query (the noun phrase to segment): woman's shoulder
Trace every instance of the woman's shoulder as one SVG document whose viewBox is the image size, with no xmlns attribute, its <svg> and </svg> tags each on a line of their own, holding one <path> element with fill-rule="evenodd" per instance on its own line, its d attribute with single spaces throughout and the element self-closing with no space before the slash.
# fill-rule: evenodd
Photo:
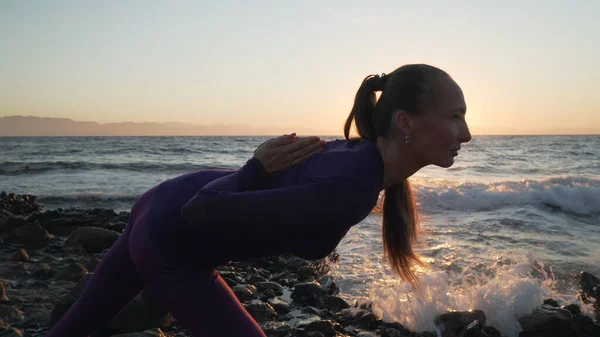
<svg viewBox="0 0 600 337">
<path fill-rule="evenodd" d="M 326 177 L 348 179 L 357 183 L 369 185 L 377 185 L 383 174 L 383 163 L 376 147 L 375 143 L 369 140 L 341 140 L 337 139 L 327 142 L 323 152 L 316 153 L 309 158 L 304 164 L 304 174 L 306 178 L 312 177 Z"/>
</svg>

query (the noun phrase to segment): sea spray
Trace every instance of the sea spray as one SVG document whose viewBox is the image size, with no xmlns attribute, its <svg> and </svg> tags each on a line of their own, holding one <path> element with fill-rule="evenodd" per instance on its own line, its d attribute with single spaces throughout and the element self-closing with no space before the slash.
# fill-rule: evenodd
<svg viewBox="0 0 600 337">
<path fill-rule="evenodd" d="M 462 279 L 458 282 L 446 272 L 435 272 L 420 276 L 422 289 L 419 294 L 410 285 L 398 281 L 392 287 L 392 282 L 380 283 L 370 288 L 370 298 L 373 302 L 374 312 L 381 316 L 384 321 L 397 322 L 414 331 L 440 331 L 435 322 L 435 317 L 443 312 L 451 310 L 463 311 L 477 309 L 485 312 L 487 320 L 486 325 L 496 327 L 504 336 L 517 337 L 522 330 L 517 319 L 532 313 L 535 308 L 540 306 L 546 298 L 567 300 L 571 303 L 579 302 L 573 297 L 567 298 L 554 290 L 555 282 L 552 274 L 545 270 L 543 263 L 537 261 L 531 253 L 517 263 L 494 266 L 493 274 L 479 272 L 474 282 L 472 273 L 464 272 L 457 276 Z"/>
</svg>

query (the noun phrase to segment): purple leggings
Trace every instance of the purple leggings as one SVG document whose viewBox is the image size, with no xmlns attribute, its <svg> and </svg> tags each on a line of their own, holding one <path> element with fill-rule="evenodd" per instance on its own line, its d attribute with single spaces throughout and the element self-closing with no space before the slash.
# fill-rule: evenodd
<svg viewBox="0 0 600 337">
<path fill-rule="evenodd" d="M 125 231 L 100 262 L 79 298 L 62 318 L 49 332 L 45 337 L 85 337 L 96 334 L 104 327 L 135 297 L 146 287 L 150 293 L 158 299 L 162 306 L 172 314 L 183 327 L 191 331 L 194 335 L 207 337 L 228 336 L 266 337 L 263 331 L 241 304 L 221 276 L 212 270 L 194 270 L 177 268 L 160 256 L 151 243 L 146 220 L 148 200 L 152 198 L 154 188 L 144 194 L 132 209 L 130 219 L 132 219 Z"/>
</svg>

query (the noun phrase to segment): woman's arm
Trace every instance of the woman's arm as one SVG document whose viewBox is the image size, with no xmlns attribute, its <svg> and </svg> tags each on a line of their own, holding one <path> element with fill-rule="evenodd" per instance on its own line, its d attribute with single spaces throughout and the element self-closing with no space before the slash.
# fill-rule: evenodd
<svg viewBox="0 0 600 337">
<path fill-rule="evenodd" d="M 319 137 L 310 137 L 296 138 L 295 134 L 278 137 L 268 140 L 260 145 L 256 151 L 254 157 L 246 162 L 242 168 L 234 173 L 217 179 L 207 184 L 204 188 L 216 190 L 235 192 L 241 192 L 253 189 L 261 185 L 265 178 L 271 173 L 285 169 L 298 163 L 313 153 L 322 150 L 323 143 L 319 141 Z"/>
<path fill-rule="evenodd" d="M 371 201 L 370 190 L 348 178 L 336 177 L 329 177 L 300 185 L 283 188 L 256 191 L 234 192 L 211 189 L 209 186 L 204 187 L 188 202 L 181 208 L 181 215 L 185 223 L 190 226 L 223 226 L 231 229 L 244 228 L 250 226 L 256 229 L 265 229 L 282 226 L 289 227 L 298 226 L 308 229 L 311 225 L 334 224 L 354 224 L 359 222 L 365 214 L 365 208 Z"/>
</svg>

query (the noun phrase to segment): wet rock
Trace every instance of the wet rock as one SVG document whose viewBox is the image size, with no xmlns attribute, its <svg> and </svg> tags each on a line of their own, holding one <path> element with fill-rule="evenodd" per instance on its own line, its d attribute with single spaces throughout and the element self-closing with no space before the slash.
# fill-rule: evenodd
<svg viewBox="0 0 600 337">
<path fill-rule="evenodd" d="M 298 279 L 301 281 L 305 281 L 314 279 L 316 277 L 316 273 L 314 269 L 312 267 L 308 266 L 303 266 L 298 269 L 297 274 L 298 272 Z"/>
<path fill-rule="evenodd" d="M 18 309 L 5 304 L 0 304 L 0 321 L 3 321 L 8 324 L 13 325 L 20 323 L 25 319 L 25 317 L 22 311 Z"/>
<path fill-rule="evenodd" d="M 586 293 L 592 293 L 596 291 L 598 286 L 600 286 L 600 279 L 597 277 L 589 273 L 585 272 L 581 272 L 580 277 L 580 281 L 579 283 L 582 291 Z"/>
<path fill-rule="evenodd" d="M 252 315 L 257 322 L 262 322 L 274 319 L 278 316 L 272 306 L 259 300 L 252 300 L 249 304 L 245 305 L 246 310 Z"/>
<path fill-rule="evenodd" d="M 233 286 L 232 290 L 238 299 L 242 302 L 248 301 L 254 297 L 257 290 L 256 286 L 245 284 L 240 284 Z"/>
<path fill-rule="evenodd" d="M 292 327 L 288 324 L 284 322 L 279 322 L 269 321 L 260 326 L 268 337 L 283 337 L 288 336 L 288 334 L 292 331 Z"/>
<path fill-rule="evenodd" d="M 277 298 L 269 298 L 267 301 L 273 308 L 278 314 L 286 314 L 290 312 L 290 304 L 285 301 L 281 300 Z"/>
<path fill-rule="evenodd" d="M 358 308 L 348 308 L 340 311 L 337 314 L 338 319 L 345 322 L 352 321 L 357 321 L 368 313 L 366 310 Z"/>
<path fill-rule="evenodd" d="M 107 224 L 102 227 L 103 228 L 121 233 L 124 231 L 128 223 L 119 221 L 120 222 L 111 222 Z"/>
<path fill-rule="evenodd" d="M 360 326 L 366 329 L 372 330 L 378 327 L 381 323 L 381 321 L 378 316 L 371 312 L 368 312 L 368 313 L 362 316 L 359 320 L 359 322 Z"/>
<path fill-rule="evenodd" d="M 487 336 L 492 337 L 502 337 L 500 331 L 499 332 L 496 328 L 489 326 L 485 326 L 484 328 L 483 326 L 482 332 L 486 334 Z"/>
<path fill-rule="evenodd" d="M 307 331 L 309 332 L 305 332 L 304 335 L 306 337 L 326 337 L 326 335 L 319 331 Z"/>
<path fill-rule="evenodd" d="M 319 307 L 322 303 L 324 299 L 328 294 L 327 290 L 322 288 L 318 282 L 310 282 L 306 283 L 295 284 L 291 297 L 291 298 L 302 303 L 305 303 L 310 305 Z"/>
<path fill-rule="evenodd" d="M 2 337 L 23 337 L 24 335 L 22 330 L 15 327 L 9 327 L 4 331 L 6 332 L 1 332 L 3 330 L 0 330 L 0 335 Z"/>
<path fill-rule="evenodd" d="M 595 276 L 591 274 L 586 272 L 582 272 L 580 276 L 580 285 L 581 289 L 578 293 L 578 297 L 586 304 L 593 303 L 594 310 L 595 312 L 596 320 L 600 321 L 600 280 Z"/>
<path fill-rule="evenodd" d="M 57 303 L 51 313 L 49 323 L 49 327 L 52 327 L 68 310 L 72 304 L 76 301 L 80 294 L 83 290 L 89 279 L 91 278 L 92 274 L 87 274 Z"/>
<path fill-rule="evenodd" d="M 80 227 L 71 233 L 65 243 L 70 246 L 80 245 L 83 246 L 88 253 L 98 253 L 109 248 L 117 241 L 120 236 L 120 234 L 116 232 L 102 228 L 94 227 Z"/>
<path fill-rule="evenodd" d="M 380 333 L 381 337 L 404 337 L 408 336 L 411 332 L 400 324 L 398 323 L 384 323 L 380 329 Z"/>
<path fill-rule="evenodd" d="M 436 318 L 436 324 L 443 326 L 444 330 L 449 330 L 455 334 L 459 334 L 470 324 L 474 321 L 478 321 L 483 326 L 485 326 L 486 318 L 484 312 L 480 310 L 473 310 L 471 311 L 453 311 L 444 313 L 440 315 Z"/>
<path fill-rule="evenodd" d="M 0 209 L 16 215 L 23 215 L 28 214 L 34 212 L 39 212 L 43 207 L 43 205 L 37 203 L 37 199 L 35 195 L 26 194 L 20 195 L 12 193 L 7 194 L 3 191 L 0 195 Z"/>
<path fill-rule="evenodd" d="M 0 303 L 8 303 L 9 301 L 9 299 L 6 293 L 4 282 L 3 283 L 0 279 Z"/>
<path fill-rule="evenodd" d="M 46 280 L 50 279 L 56 275 L 56 271 L 53 269 L 47 264 L 41 264 L 37 270 L 32 274 L 32 277 L 39 280 Z"/>
<path fill-rule="evenodd" d="M 13 230 L 10 239 L 11 240 L 25 245 L 26 248 L 36 249 L 41 247 L 50 240 L 50 234 L 43 228 L 38 224 L 29 225 L 18 227 Z"/>
<path fill-rule="evenodd" d="M 101 261 L 101 260 L 97 258 L 93 258 L 91 259 L 82 266 L 90 272 L 94 272 L 97 266 Z"/>
<path fill-rule="evenodd" d="M 250 271 L 246 273 L 245 281 L 249 283 L 255 284 L 261 282 L 265 282 L 267 281 L 270 274 L 269 272 L 263 269 L 258 269 L 253 267 Z"/>
<path fill-rule="evenodd" d="M 327 308 L 334 311 L 338 311 L 344 309 L 350 308 L 350 305 L 343 299 L 339 297 L 335 296 L 329 296 L 325 298 L 324 305 Z"/>
<path fill-rule="evenodd" d="M 549 298 L 550 299 L 545 299 L 543 302 L 543 304 L 549 305 L 553 307 L 560 307 L 560 304 L 556 300 Z"/>
<path fill-rule="evenodd" d="M 19 227 L 26 226 L 27 224 L 27 220 L 21 217 L 12 215 L 9 215 L 8 217 L 0 220 L 0 232 L 10 232 Z"/>
<path fill-rule="evenodd" d="M 357 332 L 356 337 L 377 337 L 376 335 L 370 332 L 363 331 L 358 333 Z"/>
<path fill-rule="evenodd" d="M 21 248 L 20 249 L 13 253 L 8 259 L 9 261 L 28 262 L 30 261 L 30 257 L 28 253 L 25 249 Z"/>
<path fill-rule="evenodd" d="M 373 303 L 372 301 L 364 300 L 356 300 L 353 306 L 358 308 L 366 310 L 372 312 Z"/>
<path fill-rule="evenodd" d="M 88 274 L 88 271 L 81 265 L 76 263 L 72 263 L 62 270 L 56 274 L 55 279 L 58 280 L 63 280 L 68 281 L 77 282 L 84 276 Z"/>
<path fill-rule="evenodd" d="M 574 316 L 578 315 L 582 313 L 580 306 L 576 304 L 569 304 L 561 307 L 561 308 L 569 311 Z"/>
<path fill-rule="evenodd" d="M 580 327 L 579 331 L 588 335 L 585 335 L 591 337 L 596 337 L 600 336 L 600 324 L 599 324 L 591 323 L 593 324 L 589 324 Z"/>
<path fill-rule="evenodd" d="M 537 309 L 530 315 L 518 319 L 523 331 L 530 334 L 535 333 L 539 334 L 544 333 L 551 333 L 555 336 L 571 336 L 572 330 L 573 315 L 567 310 L 553 307 L 546 305 L 544 305 Z"/>
<path fill-rule="evenodd" d="M 266 282 L 259 282 L 255 284 L 256 288 L 260 291 L 264 291 L 269 290 L 275 295 L 278 296 L 282 296 L 284 292 L 283 291 L 283 287 L 277 283 L 268 281 Z"/>
<path fill-rule="evenodd" d="M 593 323 L 593 319 L 587 315 L 582 313 L 578 314 L 573 316 L 575 317 L 573 319 L 575 324 L 578 326 L 588 325 Z"/>
<path fill-rule="evenodd" d="M 316 308 L 312 306 L 306 306 L 301 309 L 301 312 L 304 313 L 312 315 L 320 316 L 325 314 L 326 312 L 327 311 Z"/>
<path fill-rule="evenodd" d="M 472 322 L 466 326 L 461 334 L 461 337 L 486 337 L 486 336 L 482 331 L 482 324 L 478 321 L 477 320 Z"/>
<path fill-rule="evenodd" d="M 329 275 L 325 275 L 320 278 L 319 281 L 320 284 L 323 289 L 327 290 L 329 295 L 335 295 L 339 294 L 339 288 L 333 277 Z"/>
</svg>

